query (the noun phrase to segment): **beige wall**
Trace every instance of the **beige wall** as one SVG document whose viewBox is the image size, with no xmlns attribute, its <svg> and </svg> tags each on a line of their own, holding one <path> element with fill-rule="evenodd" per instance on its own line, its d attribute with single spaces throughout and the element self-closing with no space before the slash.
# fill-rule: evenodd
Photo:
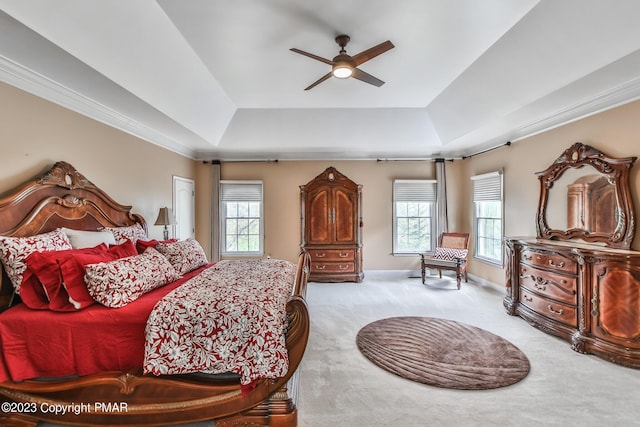
<svg viewBox="0 0 640 427">
<path fill-rule="evenodd" d="M 265 214 L 265 253 L 275 258 L 294 259 L 299 251 L 300 235 L 300 193 L 299 186 L 307 183 L 330 166 L 334 166 L 342 173 L 363 187 L 363 257 L 364 269 L 419 269 L 418 257 L 414 256 L 392 256 L 392 183 L 394 179 L 433 179 L 435 175 L 434 163 L 422 161 L 371 161 L 282 161 L 275 163 L 222 163 L 221 178 L 229 180 L 241 179 L 252 180 L 263 180 L 264 186 Z M 210 177 L 210 165 L 200 165 L 198 175 Z M 207 190 L 202 184 L 201 189 L 204 196 L 210 191 L 210 185 Z"/>
<path fill-rule="evenodd" d="M 162 227 L 152 225 L 161 206 L 172 206 L 172 175 L 195 179 L 196 162 L 148 143 L 128 134 L 109 127 L 0 82 L 0 194 L 43 172 L 59 160 L 67 161 L 88 179 L 105 191 L 119 203 L 133 206 L 133 211 L 144 216 L 148 223 L 150 237 L 162 238 Z"/>
<path fill-rule="evenodd" d="M 539 182 L 534 173 L 546 169 L 566 149 L 577 141 L 594 147 L 613 157 L 640 156 L 640 100 L 513 143 L 510 147 L 504 147 L 463 161 L 464 167 L 461 172 L 461 181 L 469 183 L 470 176 L 502 168 L 504 172 L 505 232 L 506 236 L 536 236 L 535 217 L 537 210 L 539 190 Z M 504 270 L 472 259 L 468 268 L 472 273 L 495 283 L 504 283 Z M 631 170 L 631 189 L 637 216 L 639 203 L 640 175 L 640 165 L 636 164 Z M 466 228 L 472 230 L 472 204 L 470 195 L 466 194 L 461 204 L 462 212 L 470 212 L 466 217 Z M 636 235 L 632 249 L 640 250 L 640 227 L 636 227 Z"/>
<path fill-rule="evenodd" d="M 471 176 L 500 169 L 504 170 L 505 198 L 505 234 L 509 236 L 522 235 L 535 235 L 535 217 L 537 209 L 539 186 L 535 173 L 545 169 L 567 148 L 577 141 L 591 145 L 612 156 L 623 157 L 640 155 L 640 136 L 640 102 L 635 102 L 513 143 L 510 147 L 505 147 L 463 160 L 446 161 L 449 222 L 449 230 L 473 232 Z M 221 179 L 262 179 L 265 186 L 266 254 L 292 260 L 297 252 L 300 235 L 299 185 L 306 183 L 329 166 L 333 166 L 350 178 L 363 186 L 363 211 L 364 223 L 363 236 L 364 270 L 383 269 L 415 269 L 419 267 L 416 257 L 392 257 L 392 181 L 396 178 L 411 178 L 430 179 L 435 177 L 434 164 L 430 162 L 323 161 L 314 162 L 293 161 L 273 163 L 222 163 Z M 471 258 L 469 269 L 472 274 L 497 284 L 504 282 L 504 269 Z M 197 177 L 205 177 L 206 182 L 198 181 L 203 200 L 210 192 L 210 165 L 199 165 Z M 634 204 L 639 207 L 640 167 L 634 166 L 631 175 Z M 211 229 L 205 220 L 197 225 L 202 232 L 201 239 L 207 239 Z M 636 233 L 634 249 L 640 249 L 640 228 Z"/>
<path fill-rule="evenodd" d="M 172 175 L 196 180 L 196 237 L 209 253 L 211 228 L 210 221 L 211 166 L 180 156 L 4 84 L 0 84 L 0 194 L 5 192 L 49 167 L 56 161 L 65 159 L 119 202 L 131 205 L 148 220 L 151 237 L 162 237 L 162 228 L 153 225 L 158 208 L 172 203 Z M 265 183 L 265 253 L 276 258 L 295 259 L 300 239 L 299 185 L 307 183 L 330 165 L 363 186 L 363 234 L 365 270 L 382 269 L 418 269 L 417 257 L 392 257 L 392 180 L 398 178 L 435 178 L 434 164 L 430 162 L 408 161 L 283 161 L 275 163 L 222 163 L 221 179 L 260 179 Z M 538 181 L 534 173 L 544 169 L 573 143 L 579 141 L 593 146 L 614 157 L 640 156 L 640 100 L 514 143 L 510 146 L 464 160 L 446 162 L 448 192 L 449 230 L 472 232 L 472 212 L 470 176 L 498 169 L 505 170 L 505 234 L 510 235 L 534 235 L 538 193 Z M 504 282 L 504 269 L 471 259 L 469 272 L 497 284 Z M 631 178 L 634 203 L 639 207 L 640 165 L 632 169 Z M 640 250 L 640 228 L 636 233 L 634 249 Z"/>
</svg>

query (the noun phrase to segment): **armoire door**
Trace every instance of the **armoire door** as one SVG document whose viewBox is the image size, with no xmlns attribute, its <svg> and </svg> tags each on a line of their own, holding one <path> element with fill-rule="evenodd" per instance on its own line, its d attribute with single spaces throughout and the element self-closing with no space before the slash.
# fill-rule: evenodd
<svg viewBox="0 0 640 427">
<path fill-rule="evenodd" d="M 330 187 L 325 187 L 314 193 L 309 194 L 308 209 L 308 215 L 306 215 L 308 231 L 307 236 L 307 243 L 311 244 L 322 245 L 331 244 L 333 239 L 333 224 L 331 220 L 331 213 L 332 207 L 331 198 L 332 196 Z"/>
<path fill-rule="evenodd" d="M 339 187 L 334 189 L 333 194 L 333 200 L 334 204 L 333 208 L 332 217 L 334 229 L 334 235 L 335 243 L 340 244 L 352 244 L 356 242 L 355 230 L 356 230 L 355 224 L 357 220 L 357 208 L 353 193 Z"/>
</svg>

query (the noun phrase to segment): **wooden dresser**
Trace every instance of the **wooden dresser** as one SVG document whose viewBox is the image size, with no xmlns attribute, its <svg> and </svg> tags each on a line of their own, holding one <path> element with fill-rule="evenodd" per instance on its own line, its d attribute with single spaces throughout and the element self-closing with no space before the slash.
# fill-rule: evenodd
<svg viewBox="0 0 640 427">
<path fill-rule="evenodd" d="M 341 282 L 350 281 L 361 282 L 364 276 L 362 266 L 362 225 L 361 204 L 362 186 L 355 183 L 331 166 L 322 173 L 305 185 L 300 185 L 301 197 L 301 247 L 311 255 L 311 270 L 309 280 L 319 282 Z"/>
<path fill-rule="evenodd" d="M 520 316 L 534 326 L 544 331 L 568 340 L 575 351 L 594 354 L 619 364 L 636 368 L 640 367 L 640 252 L 618 249 L 611 249 L 591 244 L 552 241 L 533 238 L 507 238 L 506 242 L 507 254 L 507 295 L 503 302 L 509 314 Z"/>
<path fill-rule="evenodd" d="M 635 213 L 630 189 L 629 172 L 637 157 L 611 158 L 595 148 L 576 142 L 545 170 L 537 174 L 541 184 L 536 226 L 538 236 L 527 238 L 505 238 L 507 255 L 506 276 L 507 294 L 503 301 L 508 314 L 520 316 L 532 325 L 546 332 L 567 339 L 575 351 L 594 354 L 604 359 L 629 367 L 640 368 L 640 252 L 630 250 L 635 233 Z M 548 224 L 562 224 L 557 218 L 566 218 L 567 228 L 551 228 Z"/>
</svg>

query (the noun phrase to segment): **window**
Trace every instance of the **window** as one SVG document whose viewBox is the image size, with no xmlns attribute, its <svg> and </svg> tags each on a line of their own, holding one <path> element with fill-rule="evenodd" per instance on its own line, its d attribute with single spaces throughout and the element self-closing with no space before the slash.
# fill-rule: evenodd
<svg viewBox="0 0 640 427">
<path fill-rule="evenodd" d="M 493 263 L 502 265 L 503 259 L 502 239 L 503 219 L 502 210 L 503 212 L 502 188 L 503 184 L 501 171 L 479 175 L 471 177 L 473 184 L 474 218 L 475 248 L 475 257 Z"/>
<path fill-rule="evenodd" d="M 263 255 L 263 183 L 258 181 L 220 181 L 220 246 L 222 255 Z"/>
<path fill-rule="evenodd" d="M 434 217 L 436 197 L 435 180 L 395 180 L 393 190 L 394 205 L 393 210 L 393 254 L 414 254 L 433 251 L 433 237 L 435 224 Z"/>
</svg>

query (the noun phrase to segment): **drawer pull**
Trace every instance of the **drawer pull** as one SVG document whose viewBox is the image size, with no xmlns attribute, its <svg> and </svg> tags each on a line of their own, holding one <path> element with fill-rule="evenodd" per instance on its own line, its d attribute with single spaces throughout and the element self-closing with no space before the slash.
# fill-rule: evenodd
<svg viewBox="0 0 640 427">
<path fill-rule="evenodd" d="M 315 266 L 316 270 L 324 270 L 326 267 L 327 266 L 323 264 L 321 265 L 317 265 Z"/>
<path fill-rule="evenodd" d="M 564 309 L 556 310 L 550 305 L 548 305 L 548 307 L 549 311 L 555 314 L 561 315 L 564 313 Z"/>
<path fill-rule="evenodd" d="M 344 253 L 340 252 L 338 255 L 340 256 L 338 257 L 345 258 L 349 257 L 350 253 L 349 255 L 349 252 Z"/>
<path fill-rule="evenodd" d="M 535 279 L 534 280 L 534 285 L 537 289 L 541 291 L 545 291 L 546 290 L 546 286 L 550 283 L 550 281 L 541 276 L 530 276 Z"/>
<path fill-rule="evenodd" d="M 349 265 L 339 265 L 339 269 L 341 270 L 345 270 L 349 269 Z"/>
<path fill-rule="evenodd" d="M 318 258 L 322 258 L 326 257 L 326 253 L 315 253 L 315 257 Z"/>
<path fill-rule="evenodd" d="M 554 261 L 550 259 L 548 262 L 548 264 L 552 267 L 558 268 L 562 268 L 565 266 L 565 262 L 563 261 L 560 262 L 556 264 Z"/>
<path fill-rule="evenodd" d="M 523 299 L 528 302 L 532 302 L 533 300 L 533 298 L 527 295 L 523 295 Z"/>
</svg>

